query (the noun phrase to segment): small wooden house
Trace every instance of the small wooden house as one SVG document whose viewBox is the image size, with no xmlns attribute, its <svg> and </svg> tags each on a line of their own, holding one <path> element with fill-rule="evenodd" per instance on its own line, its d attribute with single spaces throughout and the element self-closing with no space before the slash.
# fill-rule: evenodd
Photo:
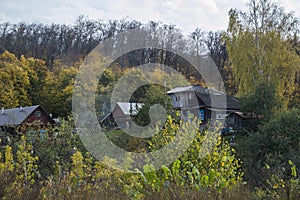
<svg viewBox="0 0 300 200">
<path fill-rule="evenodd" d="M 231 113 L 239 113 L 240 111 L 239 101 L 233 96 L 227 94 L 223 92 L 212 89 L 201 87 L 203 86 L 186 86 L 182 87 L 178 87 L 168 91 L 168 95 L 171 97 L 173 106 L 175 109 L 180 110 L 182 118 L 185 119 L 190 112 L 199 119 L 200 119 L 203 125 L 212 121 L 217 120 L 225 122 L 228 115 L 232 118 Z M 239 116 L 234 115 L 236 120 L 230 120 L 235 123 L 234 128 L 240 125 L 240 120 Z"/>
<path fill-rule="evenodd" d="M 10 109 L 6 109 L 2 108 L 0 111 L 0 146 L 10 144 L 11 140 L 10 139 L 11 136 L 20 133 L 28 135 L 35 134 L 39 133 L 40 137 L 44 135 L 45 132 L 44 127 L 53 124 L 53 121 L 42 108 L 40 105 L 34 105 L 36 106 L 22 107 Z"/>
<path fill-rule="evenodd" d="M 232 112 L 226 116 L 225 122 L 225 126 L 231 129 L 236 131 L 240 131 L 242 129 L 246 126 L 246 118 L 243 113 L 239 111 L 234 111 L 236 112 Z"/>
<path fill-rule="evenodd" d="M 101 121 L 101 125 L 105 127 L 116 128 L 124 129 L 129 128 L 132 122 L 131 116 L 137 115 L 138 111 L 142 108 L 143 104 L 141 103 L 135 103 L 121 102 L 117 102 L 111 113 L 104 117 Z"/>
<path fill-rule="evenodd" d="M 10 109 L 6 109 L 2 108 L 0 112 L 0 127 L 8 127 L 21 126 L 26 124 L 30 124 L 36 122 L 40 123 L 42 125 L 46 125 L 51 124 L 54 122 L 52 120 L 42 108 L 40 105 L 34 105 L 36 106 L 22 107 Z"/>
</svg>

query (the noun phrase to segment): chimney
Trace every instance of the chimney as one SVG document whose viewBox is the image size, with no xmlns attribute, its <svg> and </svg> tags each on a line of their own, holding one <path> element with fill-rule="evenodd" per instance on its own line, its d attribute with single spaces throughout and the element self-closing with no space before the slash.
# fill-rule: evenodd
<svg viewBox="0 0 300 200">
<path fill-rule="evenodd" d="M 23 111 L 23 109 L 22 104 L 19 109 L 21 111 L 19 112 Z"/>
<path fill-rule="evenodd" d="M 2 107 L 1 114 L 4 115 L 4 107 Z"/>
</svg>

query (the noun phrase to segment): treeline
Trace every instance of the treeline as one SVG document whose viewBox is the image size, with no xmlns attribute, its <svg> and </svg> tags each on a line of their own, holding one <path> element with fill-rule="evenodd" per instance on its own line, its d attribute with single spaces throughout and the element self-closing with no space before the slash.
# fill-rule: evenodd
<svg viewBox="0 0 300 200">
<path fill-rule="evenodd" d="M 147 37 L 143 38 L 148 45 L 162 46 L 160 49 L 152 48 L 131 52 L 118 59 L 116 63 L 122 68 L 136 66 L 150 62 L 159 63 L 173 67 L 184 74 L 189 79 L 201 81 L 202 78 L 191 65 L 171 52 L 165 51 L 168 47 L 190 55 L 198 56 L 206 54 L 210 55 L 221 73 L 228 93 L 237 94 L 244 94 L 254 89 L 254 82 L 262 77 L 272 80 L 279 79 L 286 88 L 281 87 L 280 90 L 288 90 L 289 99 L 298 98 L 295 91 L 299 91 L 299 76 L 296 72 L 299 68 L 296 60 L 299 58 L 299 25 L 293 15 L 285 12 L 277 5 L 266 3 L 259 8 L 256 4 L 248 10 L 257 11 L 257 15 L 251 18 L 251 14 L 244 13 L 244 15 L 233 9 L 229 12 L 230 22 L 226 31 L 214 32 L 210 31 L 206 32 L 197 28 L 184 39 L 181 30 L 174 25 L 151 21 L 145 24 L 138 21 L 125 19 L 121 20 L 111 20 L 106 22 L 99 20 L 92 20 L 80 15 L 72 25 L 56 24 L 51 25 L 35 23 L 28 24 L 24 23 L 13 24 L 8 22 L 1 22 L 0 27 L 0 53 L 7 51 L 14 54 L 17 58 L 21 58 L 22 54 L 25 58 L 33 58 L 45 61 L 45 66 L 52 71 L 57 60 L 64 66 L 74 66 L 102 41 L 107 38 L 132 29 L 144 31 L 148 33 Z M 128 42 L 134 43 L 135 37 L 129 41 L 113 41 L 119 45 Z M 277 74 L 284 74 L 288 71 L 292 73 L 287 78 Z M 275 66 L 272 71 L 270 66 Z M 263 7 L 268 8 L 263 11 Z M 286 65 L 288 70 L 284 68 Z"/>
<path fill-rule="evenodd" d="M 144 31 L 147 33 L 147 37 L 142 39 L 151 47 L 151 45 L 160 46 L 161 49 L 154 48 L 142 49 L 125 54 L 116 60 L 112 65 L 117 67 L 119 72 L 116 72 L 116 68 L 110 69 L 108 73 L 104 74 L 99 83 L 100 87 L 104 88 L 103 93 L 111 90 L 116 82 L 116 78 L 128 68 L 141 65 L 147 63 L 160 63 L 174 68 L 185 76 L 193 84 L 203 83 L 201 75 L 188 62 L 172 52 L 166 51 L 166 47 L 180 51 L 184 51 L 188 55 L 198 56 L 206 54 L 210 54 L 225 79 L 230 76 L 230 71 L 225 67 L 228 57 L 225 44 L 222 40 L 222 32 L 205 32 L 198 28 L 190 34 L 188 38 L 184 39 L 181 30 L 174 25 L 169 25 L 158 22 L 151 21 L 146 24 L 125 19 L 121 20 L 112 20 L 107 22 L 91 20 L 83 16 L 79 16 L 73 25 L 56 24 L 51 25 L 34 23 L 29 24 L 25 23 L 14 24 L 7 22 L 1 22 L 0 27 L 0 61 L 1 65 L 0 70 L 1 83 L 0 105 L 6 108 L 39 104 L 43 106 L 47 112 L 51 113 L 55 116 L 66 117 L 71 111 L 71 104 L 73 85 L 78 68 L 85 56 L 102 41 L 107 38 L 132 29 Z M 135 37 L 128 41 L 112 41 L 118 44 L 126 45 L 126 42 L 134 43 Z M 99 108 L 102 109 L 104 105 L 95 105 Z M 102 110 L 98 112 L 103 114 Z"/>
<path fill-rule="evenodd" d="M 150 48 L 130 52 L 119 58 L 115 63 L 122 68 L 137 66 L 150 62 L 171 66 L 185 75 L 188 79 L 193 80 L 203 81 L 201 75 L 195 71 L 191 65 L 173 53 L 165 49 L 171 49 L 194 56 L 207 55 L 211 56 L 222 76 L 228 93 L 243 95 L 255 90 L 255 84 L 261 81 L 273 82 L 277 85 L 283 99 L 286 108 L 290 103 L 294 106 L 299 98 L 299 67 L 300 44 L 299 39 L 299 24 L 293 13 L 286 13 L 282 7 L 271 1 L 256 1 L 252 0 L 249 5 L 249 9 L 245 12 L 232 9 L 229 13 L 228 30 L 215 32 L 202 30 L 198 27 L 185 38 L 181 30 L 175 25 L 152 21 L 145 24 L 135 20 L 128 19 L 104 21 L 89 19 L 80 15 L 72 25 L 58 24 L 20 23 L 16 24 L 5 22 L 0 23 L 0 53 L 7 51 L 14 54 L 17 58 L 21 58 L 22 54 L 25 58 L 33 58 L 45 61 L 45 66 L 52 71 L 57 60 L 64 66 L 74 66 L 76 62 L 81 62 L 84 57 L 102 41 L 107 38 L 112 38 L 114 44 L 118 44 L 121 48 L 129 43 L 135 43 L 137 38 L 110 37 L 134 29 L 147 33 L 144 38 L 139 38 Z M 159 50 L 153 46 L 160 46 Z"/>
<path fill-rule="evenodd" d="M 192 55 L 199 55 L 208 54 L 212 57 L 222 74 L 226 74 L 224 66 L 228 57 L 227 54 L 225 43 L 221 41 L 222 32 L 205 32 L 198 28 L 188 35 L 190 36 L 183 40 L 183 35 L 181 30 L 174 25 L 170 24 L 165 24 L 161 22 L 151 21 L 145 24 L 138 21 L 125 19 L 121 20 L 111 20 L 106 22 L 99 20 L 92 20 L 80 15 L 72 25 L 58 24 L 50 24 L 52 25 L 33 23 L 29 24 L 25 23 L 14 24 L 7 22 L 0 23 L 0 52 L 8 51 L 14 54 L 19 58 L 23 55 L 27 58 L 31 57 L 45 61 L 48 68 L 52 70 L 55 61 L 59 59 L 62 64 L 68 66 L 80 61 L 84 57 L 102 41 L 107 38 L 132 29 L 144 31 L 148 33 L 147 38 L 142 38 L 151 48 L 151 44 L 159 45 L 162 49 L 157 49 L 153 48 L 140 50 L 139 52 L 133 52 L 118 60 L 118 63 L 122 68 L 136 66 L 150 62 L 155 63 L 159 63 L 175 67 L 184 73 L 186 73 L 188 77 L 193 75 L 192 71 L 184 60 L 178 58 L 174 53 L 165 51 L 166 48 L 170 48 L 185 52 Z M 121 41 L 113 41 L 117 44 L 126 44 L 125 40 Z M 133 42 L 137 39 L 132 37 L 133 41 L 126 42 Z M 201 78 L 199 75 L 195 78 Z"/>
<path fill-rule="evenodd" d="M 150 47 L 127 53 L 116 60 L 113 64 L 122 70 L 147 63 L 160 63 L 174 68 L 183 74 L 193 84 L 205 83 L 201 76 L 192 65 L 173 52 L 169 52 L 165 49 L 172 49 L 176 51 L 183 52 L 188 56 L 195 56 L 210 55 L 221 73 L 227 93 L 243 96 L 254 92 L 257 86 L 262 82 L 273 84 L 280 99 L 282 110 L 299 105 L 300 98 L 299 93 L 300 89 L 300 57 L 299 23 L 292 13 L 286 13 L 284 9 L 271 1 L 259 1 L 251 0 L 247 12 L 232 9 L 229 13 L 229 22 L 227 31 L 211 32 L 205 32 L 198 28 L 184 38 L 181 30 L 174 25 L 151 21 L 145 24 L 138 21 L 128 19 L 104 21 L 89 19 L 83 16 L 79 16 L 73 25 L 57 24 L 22 23 L 14 24 L 5 21 L 0 24 L 0 53 L 7 51 L 1 58 L 1 72 L 2 96 L 1 103 L 6 107 L 35 104 L 47 105 L 43 101 L 50 101 L 41 94 L 41 90 L 49 90 L 45 93 L 51 94 L 51 88 L 57 87 L 62 92 L 66 87 L 69 92 L 73 89 L 63 80 L 59 79 L 60 69 L 73 71 L 64 76 L 69 80 L 75 77 L 75 68 L 78 68 L 84 57 L 102 41 L 107 38 L 111 38 L 114 44 L 118 44 L 121 48 L 127 44 L 136 42 L 137 38 L 110 37 L 134 29 L 147 33 L 145 37 L 140 39 Z M 70 109 L 69 103 L 62 103 L 61 111 L 54 111 L 54 106 L 59 110 L 59 99 L 51 98 L 56 102 L 46 106 L 48 111 L 65 115 Z M 13 70 L 23 74 L 17 66 L 21 67 L 27 73 L 22 75 L 19 81 L 11 75 Z M 56 86 L 58 80 L 62 81 L 64 86 Z M 70 93 L 66 96 L 62 95 L 64 100 L 71 98 Z M 15 94 L 15 101 L 7 101 Z M 9 69 L 7 65 L 15 65 Z M 56 79 L 55 84 L 50 82 Z M 37 76 L 40 81 L 35 80 Z M 162 48 L 154 48 L 158 46 Z"/>
<path fill-rule="evenodd" d="M 151 41 L 159 42 L 163 40 L 162 49 L 168 46 L 178 46 L 177 48 L 184 49 L 194 54 L 201 54 L 210 52 L 217 62 L 217 55 L 222 55 L 226 58 L 225 48 L 224 44 L 220 42 L 221 32 L 205 32 L 198 28 L 189 35 L 190 40 L 185 43 L 179 43 L 183 35 L 181 30 L 174 25 L 170 24 L 164 24 L 161 22 L 149 21 L 146 25 L 138 21 L 125 19 L 121 20 L 111 20 L 106 22 L 89 19 L 83 16 L 79 16 L 73 25 L 57 24 L 50 24 L 52 25 L 33 23 L 29 24 L 21 22 L 22 23 L 14 24 L 7 22 L 0 23 L 0 45 L 2 53 L 5 50 L 15 54 L 19 58 L 22 54 L 26 57 L 32 57 L 46 61 L 46 65 L 51 67 L 56 59 L 62 59 L 64 64 L 69 64 L 78 61 L 86 55 L 103 40 L 110 37 L 132 29 L 145 30 L 149 33 L 149 37 L 143 39 L 147 40 L 146 43 L 151 43 Z M 157 55 L 152 55 L 152 60 L 159 56 L 159 51 Z"/>
<path fill-rule="evenodd" d="M 0 42 L 1 50 L 13 53 L 19 58 L 22 54 L 26 57 L 32 57 L 46 61 L 46 65 L 51 68 L 53 66 L 55 59 L 63 58 L 65 64 L 73 63 L 77 61 L 92 50 L 101 40 L 114 34 L 113 30 L 116 23 L 113 22 L 106 24 L 100 22 L 87 20 L 81 16 L 76 21 L 74 25 L 53 24 L 49 25 L 37 23 L 28 24 L 23 22 L 16 24 L 12 24 L 8 22 L 3 22 L 0 26 L 0 34 L 1 32 Z"/>
</svg>

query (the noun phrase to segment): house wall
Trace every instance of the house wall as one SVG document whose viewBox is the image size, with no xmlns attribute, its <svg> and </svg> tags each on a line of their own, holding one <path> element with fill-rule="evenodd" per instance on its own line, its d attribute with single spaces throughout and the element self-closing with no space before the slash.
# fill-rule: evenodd
<svg viewBox="0 0 300 200">
<path fill-rule="evenodd" d="M 180 108 L 178 107 L 184 108 L 188 108 L 200 106 L 205 105 L 201 99 L 200 99 L 196 96 L 194 92 L 181 92 L 183 93 L 172 94 L 168 95 L 170 96 L 172 100 L 172 104 L 174 108 Z"/>
<path fill-rule="evenodd" d="M 188 106 L 191 107 L 199 106 L 199 102 L 197 97 L 194 92 L 188 92 L 190 93 L 186 94 L 187 98 Z"/>
<path fill-rule="evenodd" d="M 43 109 L 40 108 L 42 107 L 38 107 L 35 111 L 30 114 L 23 123 L 23 124 L 28 123 L 32 123 L 36 121 L 38 121 L 42 123 L 43 125 L 52 124 L 52 122 L 50 118 L 43 110 Z M 40 116 L 36 115 L 39 114 L 36 112 L 40 112 Z"/>
<path fill-rule="evenodd" d="M 226 125 L 227 127 L 231 127 L 235 130 L 237 130 L 241 129 L 245 127 L 245 122 L 246 122 L 245 118 L 242 117 L 234 113 L 230 114 L 226 119 Z"/>
<path fill-rule="evenodd" d="M 126 116 L 118 105 L 116 103 L 116 105 L 112 112 L 112 116 L 114 120 L 115 121 L 117 126 L 122 129 L 126 129 L 130 126 L 131 118 L 130 116 Z"/>
<path fill-rule="evenodd" d="M 204 122 L 206 123 L 212 118 L 211 114 L 212 114 L 211 110 L 207 109 L 205 109 L 205 121 Z"/>
<path fill-rule="evenodd" d="M 118 118 L 121 117 L 119 118 L 125 117 L 125 116 L 121 109 L 118 105 L 116 105 L 112 112 L 114 118 Z"/>
<path fill-rule="evenodd" d="M 174 108 L 180 108 L 180 102 L 178 97 L 174 94 L 170 94 L 169 96 L 170 96 L 172 100 L 172 104 Z"/>
</svg>

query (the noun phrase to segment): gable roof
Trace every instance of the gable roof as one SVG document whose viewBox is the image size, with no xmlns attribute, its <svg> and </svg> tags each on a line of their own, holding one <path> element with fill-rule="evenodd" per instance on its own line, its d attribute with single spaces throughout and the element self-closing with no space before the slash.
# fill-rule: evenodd
<svg viewBox="0 0 300 200">
<path fill-rule="evenodd" d="M 206 89 L 206 88 L 203 87 L 198 85 L 194 86 L 190 85 L 191 86 L 187 86 L 177 87 L 172 89 L 168 91 L 167 90 L 167 94 L 177 93 L 186 92 L 199 92 L 204 93 Z"/>
<path fill-rule="evenodd" d="M 137 114 L 139 109 L 141 109 L 144 104 L 142 103 L 135 103 L 121 102 L 117 102 L 116 105 L 118 105 L 121 110 L 124 114 L 124 115 L 128 115 L 132 114 L 135 115 Z"/>
<path fill-rule="evenodd" d="M 23 123 L 26 118 L 38 108 L 41 106 L 37 105 L 34 105 L 36 106 L 23 107 L 10 109 L 0 110 L 0 126 L 19 125 Z"/>
<path fill-rule="evenodd" d="M 172 94 L 190 92 L 194 92 L 197 97 L 202 100 L 206 107 L 213 108 L 211 100 L 213 97 L 213 101 L 214 101 L 216 105 L 220 105 L 220 106 L 224 105 L 223 107 L 223 108 L 226 107 L 227 110 L 239 110 L 240 108 L 239 102 L 234 96 L 223 93 L 225 92 L 218 91 L 212 88 L 205 88 L 201 86 L 197 85 L 195 86 L 191 86 L 177 87 L 167 92 L 168 94 Z M 226 98 L 226 104 L 225 106 L 223 102 Z M 211 97 L 211 95 L 215 96 Z"/>
<path fill-rule="evenodd" d="M 247 118 L 246 117 L 243 112 L 237 111 L 229 113 L 226 117 L 231 116 L 229 115 L 234 115 L 235 114 L 243 118 Z"/>
<path fill-rule="evenodd" d="M 239 102 L 234 96 L 222 93 L 218 93 L 214 99 L 215 104 L 218 105 L 222 105 L 223 102 L 222 102 L 226 97 L 226 109 L 233 110 L 239 110 L 240 108 Z M 207 107 L 212 107 L 211 99 L 210 95 L 215 95 L 215 93 L 210 93 L 212 94 L 206 93 L 201 93 L 197 92 L 196 94 L 203 102 Z"/>
</svg>

